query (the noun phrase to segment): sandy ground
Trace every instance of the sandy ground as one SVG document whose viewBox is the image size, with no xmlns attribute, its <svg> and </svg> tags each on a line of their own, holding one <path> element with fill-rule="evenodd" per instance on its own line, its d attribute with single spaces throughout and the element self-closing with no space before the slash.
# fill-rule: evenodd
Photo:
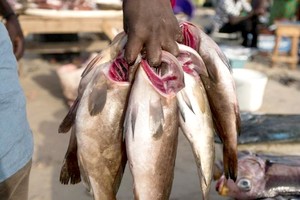
<svg viewBox="0 0 300 200">
<path fill-rule="evenodd" d="M 73 199 L 86 200 L 92 199 L 81 183 L 73 186 L 59 184 L 59 175 L 64 155 L 67 149 L 69 134 L 58 134 L 57 131 L 59 124 L 68 111 L 68 107 L 63 96 L 59 81 L 55 71 L 59 64 L 51 64 L 45 60 L 27 55 L 21 62 L 24 72 L 20 80 L 25 92 L 27 99 L 28 116 L 34 137 L 35 145 L 35 149 L 33 159 L 33 163 L 30 180 L 29 200 L 69 200 Z M 266 88 L 262 106 L 256 113 L 271 113 L 300 114 L 300 109 L 299 103 L 300 95 L 300 73 L 299 68 L 293 72 L 284 64 L 271 70 L 268 57 L 257 56 L 251 62 L 247 63 L 246 67 L 261 71 L 268 75 L 269 79 Z M 173 187 L 171 197 L 172 200 L 190 200 L 201 199 L 197 175 L 196 168 L 190 146 L 184 137 L 180 134 Z M 118 195 L 118 199 L 123 200 L 133 199 L 132 190 L 132 181 L 130 173 L 127 167 Z M 211 200 L 218 200 L 227 199 L 221 197 L 215 192 L 214 183 L 211 189 Z M 289 85 L 281 84 L 282 80 L 292 80 Z M 295 151 L 295 149 L 291 149 L 290 152 Z"/>
</svg>

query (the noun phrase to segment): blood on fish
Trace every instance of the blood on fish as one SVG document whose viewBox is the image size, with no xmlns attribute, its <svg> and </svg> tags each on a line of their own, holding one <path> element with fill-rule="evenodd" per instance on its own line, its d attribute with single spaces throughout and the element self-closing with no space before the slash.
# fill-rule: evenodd
<svg viewBox="0 0 300 200">
<path fill-rule="evenodd" d="M 119 57 L 113 62 L 109 70 L 109 77 L 113 80 L 119 82 L 127 82 L 128 80 L 128 69 L 129 67 L 127 63 L 123 57 Z"/>
</svg>

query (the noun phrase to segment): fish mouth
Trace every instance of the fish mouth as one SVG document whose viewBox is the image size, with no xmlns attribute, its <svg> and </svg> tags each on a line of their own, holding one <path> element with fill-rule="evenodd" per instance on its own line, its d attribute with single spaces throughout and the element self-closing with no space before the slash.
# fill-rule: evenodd
<svg viewBox="0 0 300 200">
<path fill-rule="evenodd" d="M 177 92 L 179 92 L 184 86 L 183 75 L 183 71 L 181 65 L 173 55 L 163 50 L 162 55 L 162 63 L 160 67 L 156 68 L 151 67 L 147 61 L 145 60 L 141 60 L 141 65 L 147 76 L 151 84 L 158 93 L 165 97 L 175 96 Z"/>
<path fill-rule="evenodd" d="M 219 180 L 216 185 L 216 191 L 217 191 L 219 195 L 224 196 L 228 196 L 229 190 L 230 189 L 226 186 L 225 182 L 226 184 L 226 180 L 224 176 L 222 176 Z"/>
</svg>

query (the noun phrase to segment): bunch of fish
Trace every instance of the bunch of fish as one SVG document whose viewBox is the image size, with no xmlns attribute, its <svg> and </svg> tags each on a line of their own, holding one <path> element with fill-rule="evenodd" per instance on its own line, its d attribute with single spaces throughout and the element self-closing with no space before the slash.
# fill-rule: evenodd
<svg viewBox="0 0 300 200">
<path fill-rule="evenodd" d="M 220 177 L 216 185 L 216 189 L 220 195 L 231 197 L 238 200 L 249 200 L 269 198 L 285 200 L 292 199 L 300 199 L 300 156 L 284 156 L 260 154 L 256 154 L 248 152 L 242 152 L 239 154 L 238 167 L 238 174 L 236 182 L 230 180 L 226 180 L 224 176 Z"/>
<path fill-rule="evenodd" d="M 68 113 L 59 128 L 59 132 L 66 133 L 71 129 L 70 141 L 61 172 L 60 180 L 62 184 L 78 183 L 82 177 L 91 190 L 95 199 L 116 199 L 116 194 L 120 185 L 125 166 L 128 159 L 130 169 L 133 176 L 135 199 L 169 199 L 174 175 L 174 170 L 178 139 L 178 128 L 180 127 L 191 145 L 197 165 L 203 199 L 207 199 L 213 174 L 214 154 L 214 132 L 218 134 L 223 143 L 223 161 L 226 178 L 236 179 L 237 173 L 237 135 L 239 131 L 239 111 L 235 92 L 235 88 L 227 60 L 216 44 L 203 32 L 192 24 L 185 22 L 180 24 L 184 37 L 183 44 L 179 44 L 180 54 L 177 58 L 167 52 L 163 51 L 162 56 L 162 64 L 160 68 L 152 68 L 140 55 L 134 65 L 129 67 L 123 57 L 127 36 L 123 33 L 118 34 L 110 46 L 94 58 L 88 65 L 83 73 L 78 90 L 78 95 Z"/>
</svg>

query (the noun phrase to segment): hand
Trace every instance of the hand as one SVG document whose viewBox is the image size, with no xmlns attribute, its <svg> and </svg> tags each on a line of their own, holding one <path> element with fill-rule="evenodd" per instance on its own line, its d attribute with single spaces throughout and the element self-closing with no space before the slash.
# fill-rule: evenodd
<svg viewBox="0 0 300 200">
<path fill-rule="evenodd" d="M 6 20 L 6 27 L 7 29 L 13 45 L 14 54 L 15 54 L 17 60 L 18 60 L 23 56 L 24 52 L 24 37 L 18 20 L 17 16 L 13 15 Z"/>
<path fill-rule="evenodd" d="M 125 57 L 128 63 L 131 64 L 136 60 L 138 54 L 145 48 L 147 60 L 151 66 L 159 66 L 161 62 L 161 57 L 162 49 L 167 51 L 176 56 L 178 55 L 179 51 L 176 41 L 180 42 L 182 39 L 182 35 L 176 18 L 173 13 L 171 6 L 170 0 L 123 0 L 124 29 L 128 36 L 128 41 L 125 48 Z"/>
</svg>

